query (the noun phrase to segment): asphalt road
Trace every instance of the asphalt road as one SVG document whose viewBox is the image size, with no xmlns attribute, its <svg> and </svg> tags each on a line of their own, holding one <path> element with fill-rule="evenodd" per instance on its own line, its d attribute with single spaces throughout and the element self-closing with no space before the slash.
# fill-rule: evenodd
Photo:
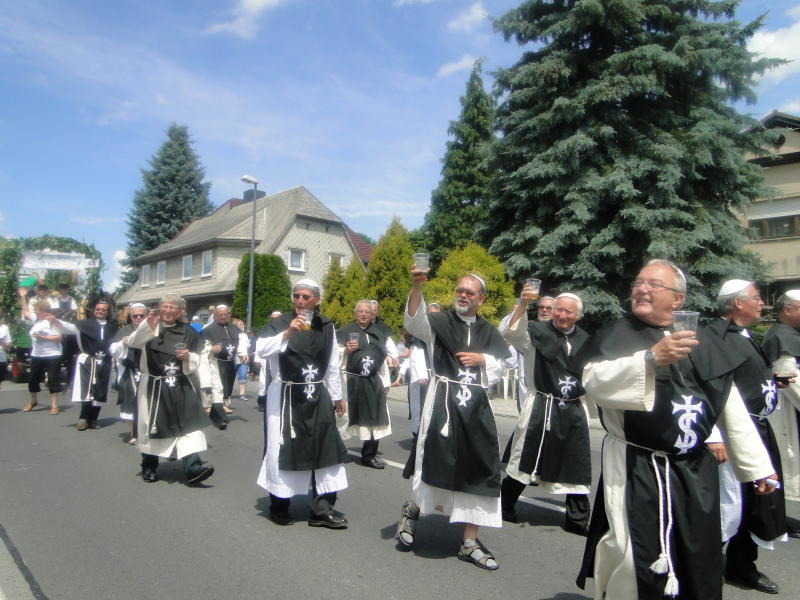
<svg viewBox="0 0 800 600">
<path fill-rule="evenodd" d="M 592 582 L 582 592 L 574 583 L 585 540 L 562 531 L 563 498 L 545 496 L 530 486 L 517 510 L 523 522 L 481 532 L 481 540 L 495 552 L 501 568 L 490 573 L 455 559 L 462 527 L 448 524 L 443 515 L 422 518 L 413 551 L 400 550 L 393 538 L 402 503 L 410 494 L 410 484 L 399 476 L 410 446 L 406 404 L 392 401 L 394 435 L 380 443 L 381 456 L 390 464 L 382 472 L 368 469 L 353 461 L 347 466 L 350 488 L 341 493 L 337 508 L 347 516 L 351 526 L 343 532 L 307 527 L 307 498 L 294 499 L 291 510 L 298 523 L 289 527 L 276 526 L 265 517 L 268 501 L 256 482 L 262 449 L 262 420 L 253 400 L 237 403 L 228 431 L 207 428 L 210 449 L 203 455 L 217 470 L 202 488 L 185 487 L 179 462 L 163 463 L 159 470 L 162 481 L 148 485 L 139 478 L 139 453 L 125 442 L 127 428 L 112 405 L 101 412 L 102 429 L 79 432 L 74 427 L 79 412 L 62 395 L 60 415 L 52 416 L 43 408 L 25 414 L 20 409 L 28 400 L 24 386 L 5 382 L 0 397 L 0 600 L 120 600 L 150 598 L 173 600 L 270 597 L 380 599 L 437 598 L 569 600 L 592 598 Z M 763 552 L 758 566 L 782 586 L 778 598 L 798 598 L 800 546 L 794 539 L 774 552 Z M 758 598 L 758 593 L 725 586 L 726 599 Z M 515 423 L 511 416 L 497 416 L 503 445 Z M 601 432 L 592 431 L 595 478 Z M 352 454 L 358 456 L 359 441 L 346 443 Z M 789 514 L 800 517 L 800 507 L 792 503 Z"/>
</svg>

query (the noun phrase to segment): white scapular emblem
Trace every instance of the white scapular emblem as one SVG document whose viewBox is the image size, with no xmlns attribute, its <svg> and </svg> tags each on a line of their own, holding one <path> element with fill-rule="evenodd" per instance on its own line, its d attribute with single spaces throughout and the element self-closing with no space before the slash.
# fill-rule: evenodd
<svg viewBox="0 0 800 600">
<path fill-rule="evenodd" d="M 176 375 L 180 369 L 180 368 L 173 360 L 164 367 L 164 371 L 166 375 L 165 382 L 170 387 L 175 387 L 176 381 Z"/>
<path fill-rule="evenodd" d="M 462 370 L 460 368 L 457 376 L 460 382 L 466 385 L 461 385 L 459 391 L 455 396 L 460 400 L 458 406 L 467 406 L 467 402 L 472 399 L 472 394 L 468 386 L 476 380 L 477 375 L 467 370 Z"/>
<path fill-rule="evenodd" d="M 361 358 L 362 367 L 361 376 L 370 376 L 370 370 L 374 364 L 374 360 L 368 355 L 366 355 Z"/>
<path fill-rule="evenodd" d="M 765 384 L 761 384 L 765 405 L 760 414 L 762 416 L 766 416 L 772 413 L 776 409 L 777 388 L 774 380 L 765 380 Z"/>
<path fill-rule="evenodd" d="M 99 351 L 95 353 L 95 363 L 97 367 L 101 367 L 103 363 L 103 359 L 105 358 L 106 354 L 101 351 Z"/>
<path fill-rule="evenodd" d="M 226 346 L 227 356 L 232 357 L 236 348 L 236 346 L 230 344 Z"/>
<path fill-rule="evenodd" d="M 676 440 L 675 447 L 679 449 L 679 454 L 685 453 L 696 446 L 698 439 L 698 435 L 690 426 L 696 422 L 698 414 L 703 413 L 703 405 L 699 402 L 692 405 L 693 395 L 680 395 L 684 401 L 683 404 L 672 400 L 673 408 L 672 413 L 682 413 L 678 418 L 678 425 L 683 433 Z"/>
<path fill-rule="evenodd" d="M 559 406 L 565 406 L 565 401 L 564 403 L 563 398 L 568 398 L 570 394 L 573 390 L 577 383 L 577 380 L 571 376 L 567 376 L 563 378 L 559 378 L 558 384 L 562 398 L 559 403 Z"/>
<path fill-rule="evenodd" d="M 318 370 L 313 364 L 309 364 L 307 367 L 302 369 L 301 372 L 304 376 L 305 381 L 308 382 L 303 391 L 305 394 L 307 399 L 312 399 L 316 388 L 316 385 L 313 383 L 309 383 L 315 381 Z"/>
</svg>

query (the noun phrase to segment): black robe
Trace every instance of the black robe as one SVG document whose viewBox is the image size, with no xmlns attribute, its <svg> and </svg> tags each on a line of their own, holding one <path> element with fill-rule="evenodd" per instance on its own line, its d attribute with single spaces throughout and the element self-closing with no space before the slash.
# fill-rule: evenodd
<svg viewBox="0 0 800 600">
<path fill-rule="evenodd" d="M 584 393 L 579 377 L 575 377 L 569 365 L 589 337 L 585 331 L 576 326 L 573 331 L 566 335 L 555 328 L 551 321 L 529 322 L 528 331 L 532 345 L 536 350 L 534 362 L 534 380 L 531 387 L 537 391 L 527 428 L 517 470 L 530 475 L 536 474 L 544 482 L 591 486 L 591 460 L 588 424 L 585 411 L 579 399 Z M 567 338 L 570 345 L 569 355 L 565 343 Z"/>
<path fill-rule="evenodd" d="M 232 323 L 220 324 L 214 321 L 201 331 L 202 338 L 209 341 L 213 347 L 218 344 L 221 348 L 219 353 L 214 356 L 213 352 L 210 356 L 216 360 L 224 398 L 231 398 L 236 378 L 236 367 L 235 362 L 239 341 L 239 334 L 243 332 Z"/>
<path fill-rule="evenodd" d="M 345 345 L 348 341 L 351 333 L 359 333 L 359 346 L 357 350 L 348 354 L 345 368 L 347 389 L 349 425 L 363 427 L 386 427 L 389 423 L 386 393 L 380 374 L 380 370 L 387 356 L 386 346 L 387 336 L 387 328 L 378 326 L 374 323 L 363 329 L 354 321 L 336 331 L 338 344 Z"/>
<path fill-rule="evenodd" d="M 344 463 L 347 457 L 347 452 L 337 428 L 334 406 L 328 391 L 322 382 L 330 360 L 334 337 L 334 327 L 332 321 L 316 312 L 309 330 L 295 332 L 288 340 L 286 351 L 280 353 L 278 358 L 282 383 L 281 390 L 282 432 L 283 442 L 280 447 L 278 462 L 279 469 L 289 471 L 302 471 L 322 468 Z M 296 315 L 292 312 L 271 319 L 262 330 L 260 337 L 271 337 L 285 331 Z"/>
<path fill-rule="evenodd" d="M 83 353 L 90 357 L 81 364 L 79 361 L 76 365 L 76 377 L 80 377 L 81 400 L 85 401 L 106 402 L 112 368 L 112 362 L 110 354 L 110 344 L 118 329 L 117 323 L 112 321 L 106 321 L 105 325 L 101 325 L 95 318 L 79 320 L 75 325 L 78 330 L 79 343 Z"/>
<path fill-rule="evenodd" d="M 427 314 L 427 318 L 434 336 L 433 361 L 435 396 L 425 442 L 421 477 L 426 484 L 443 489 L 491 497 L 500 497 L 500 459 L 497 432 L 493 414 L 484 385 L 481 368 L 463 367 L 454 354 L 458 352 L 474 352 L 491 355 L 502 360 L 511 355 L 498 330 L 480 316 L 469 326 L 453 310 L 444 312 Z"/>
<path fill-rule="evenodd" d="M 128 347 L 125 357 L 119 360 L 120 365 L 124 368 L 120 376 L 117 394 L 117 403 L 120 407 L 121 413 L 135 414 L 137 409 L 137 398 L 138 386 L 141 378 L 140 363 L 141 349 Z M 111 343 L 121 342 L 123 338 L 131 335 L 137 329 L 130 324 L 120 328 Z"/>
<path fill-rule="evenodd" d="M 178 322 L 168 328 L 162 324 L 158 335 L 146 343 L 144 349 L 147 369 L 146 388 L 149 410 L 148 414 L 139 414 L 139 419 L 147 421 L 149 437 L 153 439 L 163 439 L 179 437 L 201 429 L 210 423 L 203 409 L 199 391 L 199 382 L 196 374 L 184 375 L 181 361 L 175 357 L 175 343 L 184 343 L 190 352 L 200 354 L 203 350 L 204 343 L 196 332 L 184 322 Z"/>
<path fill-rule="evenodd" d="M 764 352 L 754 339 L 741 335 L 742 328 L 728 319 L 718 318 L 706 328 L 722 342 L 727 350 L 744 358 L 744 362 L 734 371 L 734 382 L 747 407 L 756 428 L 781 481 L 783 478 L 779 448 L 772 428 L 767 418 L 778 406 L 778 391 L 773 378 L 771 364 Z M 776 488 L 772 494 L 756 495 L 751 483 L 741 483 L 744 506 L 740 528 L 744 527 L 763 540 L 774 540 L 786 533 L 785 498 L 783 488 Z"/>
<path fill-rule="evenodd" d="M 768 330 L 764 338 L 762 347 L 767 358 L 771 364 L 778 360 L 782 354 L 787 354 L 796 358 L 800 358 L 800 331 L 792 327 L 781 322 L 777 322 Z"/>
<path fill-rule="evenodd" d="M 721 598 L 722 567 L 719 484 L 716 460 L 704 444 L 724 408 L 732 382 L 733 371 L 744 361 L 725 350 L 714 336 L 701 328 L 696 334 L 700 343 L 689 355 L 688 359 L 655 368 L 655 399 L 652 412 L 624 410 L 623 435 L 628 444 L 625 448 L 626 484 L 625 511 L 628 521 L 638 595 L 641 600 L 661 600 L 664 596 L 667 575 L 653 572 L 649 567 L 659 556 L 659 490 L 652 462 L 654 450 L 667 455 L 670 463 L 669 482 L 674 523 L 670 540 L 672 559 L 680 587 L 680 598 L 715 600 Z M 622 358 L 651 347 L 664 338 L 664 329 L 646 324 L 630 314 L 597 331 L 584 346 L 575 364 L 576 371 L 581 372 L 587 363 Z M 582 565 L 576 584 L 583 590 L 586 577 L 593 577 L 596 545 L 609 528 L 601 473 Z M 665 457 L 655 459 L 661 478 L 665 479 Z M 606 429 L 602 407 L 598 406 L 601 421 Z"/>
</svg>

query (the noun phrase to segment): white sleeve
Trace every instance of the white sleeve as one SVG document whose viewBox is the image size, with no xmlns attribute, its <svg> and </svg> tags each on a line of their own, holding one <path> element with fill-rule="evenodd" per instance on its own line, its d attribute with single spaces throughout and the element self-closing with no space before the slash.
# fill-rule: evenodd
<svg viewBox="0 0 800 600">
<path fill-rule="evenodd" d="M 277 334 L 269 337 L 259 337 L 256 346 L 256 356 L 266 359 L 281 352 L 285 351 L 288 344 L 288 339 L 283 338 L 283 331 Z"/>
<path fill-rule="evenodd" d="M 527 311 L 512 326 L 508 327 L 507 325 L 501 328 L 500 331 L 505 341 L 513 346 L 519 352 L 524 355 L 529 354 L 533 348 L 528 331 L 528 322 Z"/>
<path fill-rule="evenodd" d="M 411 381 L 415 382 L 421 379 L 428 379 L 429 375 L 425 358 L 425 352 L 420 346 L 414 346 L 407 361 L 410 366 L 411 377 Z"/>
<path fill-rule="evenodd" d="M 404 327 L 409 333 L 424 342 L 428 348 L 432 348 L 432 344 L 433 334 L 428 321 L 426 310 L 426 304 L 424 299 L 421 295 L 419 307 L 415 315 L 408 315 L 408 302 L 404 309 Z"/>
<path fill-rule="evenodd" d="M 203 340 L 203 349 L 199 354 L 199 363 L 197 369 L 197 373 L 201 389 L 206 388 L 212 388 L 211 377 L 210 360 L 209 356 L 211 351 L 211 343 L 207 340 Z"/>
<path fill-rule="evenodd" d="M 399 358 L 399 353 L 395 343 L 391 337 L 387 337 L 386 344 L 385 345 L 388 357 L 395 358 Z"/>
<path fill-rule="evenodd" d="M 75 335 L 80 337 L 77 327 L 73 324 L 66 321 L 60 321 L 60 319 L 55 327 L 60 333 L 65 333 Z"/>
<path fill-rule="evenodd" d="M 501 380 L 505 366 L 505 361 L 488 354 L 482 354 L 484 361 L 483 367 L 486 375 L 486 383 L 487 387 L 491 387 Z"/>
<path fill-rule="evenodd" d="M 788 407 L 796 410 L 800 410 L 800 377 L 796 377 L 797 380 L 793 383 L 790 383 L 787 387 L 780 390 L 780 396 L 781 404 L 788 404 Z M 773 372 L 783 373 L 786 372 L 797 372 L 797 365 L 795 357 L 783 353 L 773 364 L 772 368 Z"/>
<path fill-rule="evenodd" d="M 127 354 L 127 350 L 126 346 L 124 342 L 120 340 L 120 341 L 112 343 L 109 347 L 110 353 L 112 357 L 119 360 L 124 358 Z"/>
<path fill-rule="evenodd" d="M 725 439 L 727 451 L 737 479 L 741 482 L 755 481 L 776 472 L 774 467 L 736 386 L 732 384 L 730 393 L 718 423 Z"/>
<path fill-rule="evenodd" d="M 607 361 L 591 362 L 585 366 L 582 376 L 582 383 L 586 391 L 586 398 L 602 408 L 623 410 L 652 411 L 655 398 L 655 376 L 654 369 L 646 364 L 644 359 L 645 349 L 631 356 Z"/>
<path fill-rule="evenodd" d="M 246 356 L 248 353 L 249 339 L 246 334 L 243 332 L 239 334 L 237 353 L 237 356 Z"/>
<path fill-rule="evenodd" d="M 142 322 L 133 333 L 130 334 L 128 340 L 128 346 L 132 348 L 143 348 L 146 343 L 158 335 L 160 324 L 157 325 L 155 331 L 152 330 L 146 322 Z"/>
<path fill-rule="evenodd" d="M 341 374 L 339 364 L 339 357 L 335 331 L 332 337 L 332 344 L 329 361 L 325 373 L 323 382 L 331 398 L 332 402 L 342 400 L 342 393 Z"/>
</svg>

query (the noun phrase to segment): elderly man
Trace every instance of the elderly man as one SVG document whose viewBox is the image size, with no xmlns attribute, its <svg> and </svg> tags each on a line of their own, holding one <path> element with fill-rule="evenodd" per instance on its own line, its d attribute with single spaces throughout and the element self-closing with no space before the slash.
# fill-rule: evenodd
<svg viewBox="0 0 800 600">
<path fill-rule="evenodd" d="M 734 373 L 734 386 L 731 391 L 741 396 L 778 475 L 782 479 L 779 450 L 767 418 L 778 405 L 778 392 L 772 373 L 770 362 L 747 328 L 759 320 L 764 303 L 753 282 L 739 279 L 734 279 L 723 283 L 717 298 L 718 310 L 721 316 L 708 325 L 708 331 L 716 337 L 727 352 L 744 360 Z M 778 593 L 778 586 L 756 568 L 758 546 L 751 536 L 755 536 L 765 545 L 771 545 L 774 540 L 785 537 L 785 510 L 783 490 L 779 488 L 771 495 L 755 495 L 751 483 L 737 484 L 741 489 L 740 502 L 736 502 L 734 508 L 738 529 L 728 542 L 726 553 L 725 579 L 735 585 L 768 593 Z M 706 443 L 722 465 L 721 469 L 728 469 L 725 445 L 713 435 Z M 725 476 L 722 481 L 733 479 Z"/>
<path fill-rule="evenodd" d="M 783 471 L 782 481 L 785 498 L 800 502 L 800 380 L 797 376 L 797 367 L 800 360 L 800 290 L 788 290 L 776 299 L 775 306 L 778 322 L 771 327 L 764 338 L 763 348 L 767 358 L 770 362 L 772 372 L 782 379 L 784 387 L 779 406 L 769 417 L 780 453 Z M 800 538 L 800 530 L 787 525 L 789 537 Z"/>
<path fill-rule="evenodd" d="M 583 364 L 582 381 L 588 401 L 596 403 L 607 435 L 602 452 L 602 486 L 597 493 L 582 568 L 577 583 L 583 588 L 586 576 L 595 576 L 595 599 L 634 600 L 661 600 L 665 595 L 702 600 L 721 599 L 722 569 L 718 479 L 716 462 L 703 443 L 717 421 L 725 433 L 728 451 L 738 480 L 755 482 L 757 493 L 770 493 L 773 489 L 767 480 L 777 477 L 740 396 L 730 393 L 732 373 L 742 363 L 701 330 L 668 332 L 673 320 L 672 312 L 682 305 L 687 290 L 684 274 L 670 261 L 652 260 L 639 273 L 631 286 L 631 313 L 601 329 L 585 344 L 577 363 Z"/>
<path fill-rule="evenodd" d="M 551 296 L 544 296 L 539 299 L 537 306 L 537 321 L 548 321 L 552 319 L 554 305 L 555 299 Z"/>
<path fill-rule="evenodd" d="M 160 457 L 181 459 L 187 485 L 199 484 L 214 473 L 214 467 L 203 463 L 199 453 L 208 447 L 202 428 L 209 423 L 203 412 L 201 399 L 198 394 L 201 384 L 197 374 L 205 347 L 199 335 L 180 318 L 183 313 L 184 301 L 179 295 L 168 293 L 161 297 L 158 309 L 151 309 L 145 318 L 127 338 L 128 348 L 141 350 L 139 368 L 142 374 L 138 389 L 137 447 L 141 453 L 142 480 L 149 483 L 158 481 L 157 469 Z"/>
<path fill-rule="evenodd" d="M 269 370 L 273 378 L 267 392 L 266 421 L 266 449 L 257 483 L 269 492 L 271 502 L 269 511 L 271 520 L 281 526 L 295 523 L 289 512 L 291 497 L 305 495 L 311 486 L 313 498 L 308 525 L 343 530 L 348 526 L 347 520 L 332 510 L 339 491 L 348 487 L 344 465 L 347 453 L 337 428 L 336 417 L 344 415 L 346 407 L 342 397 L 337 345 L 333 322 L 316 312 L 309 324 L 303 313 L 314 310 L 320 302 L 319 284 L 309 279 L 303 279 L 294 284 L 292 295 L 293 311 L 272 319 L 264 326 L 256 347 L 256 355 L 269 360 Z"/>
<path fill-rule="evenodd" d="M 377 458 L 379 440 L 391 434 L 391 425 L 386 392 L 390 382 L 385 360 L 389 356 L 391 339 L 388 328 L 372 321 L 374 313 L 371 302 L 365 299 L 357 302 L 354 310 L 355 320 L 337 331 L 337 339 L 344 356 L 344 374 L 346 381 L 345 391 L 349 424 L 346 436 L 357 436 L 362 440 L 361 461 L 363 465 L 375 469 L 383 469 L 386 465 Z"/>
<path fill-rule="evenodd" d="M 486 290 L 483 280 L 474 274 L 464 276 L 457 281 L 453 310 L 428 314 L 423 308 L 422 285 L 427 279 L 427 269 L 422 271 L 412 268 L 413 285 L 406 309 L 404 325 L 407 331 L 425 343 L 431 358 L 432 380 L 428 387 L 415 450 L 416 454 L 411 501 L 404 504 L 396 538 L 405 546 L 413 545 L 417 520 L 420 515 L 442 512 L 450 515 L 450 522 L 464 522 L 463 542 L 457 557 L 490 571 L 498 568 L 496 558 L 477 540 L 478 526 L 501 527 L 500 494 L 500 459 L 496 426 L 486 390 L 501 377 L 505 359 L 510 355 L 508 348 L 497 330 L 476 312 L 484 302 Z"/>
<path fill-rule="evenodd" d="M 247 338 L 239 327 L 230 322 L 230 311 L 226 305 L 218 305 L 214 310 L 212 322 L 201 331 L 202 338 L 211 344 L 211 354 L 209 358 L 209 365 L 211 369 L 212 393 L 211 419 L 219 429 L 224 430 L 228 423 L 225 413 L 232 413 L 230 405 L 232 392 L 236 378 L 236 358 L 243 362 L 247 362 Z"/>
<path fill-rule="evenodd" d="M 590 336 L 576 324 L 582 312 L 582 302 L 578 296 L 568 293 L 560 294 L 555 300 L 552 320 L 528 323 L 527 307 L 534 295 L 526 283 L 520 301 L 511 316 L 507 328 L 501 330 L 505 340 L 524 356 L 527 393 L 511 442 L 511 452 L 501 490 L 501 500 L 504 520 L 516 522 L 515 504 L 526 485 L 537 482 L 550 494 L 566 494 L 565 531 L 586 536 L 590 512 L 589 494 L 591 481 L 591 462 L 587 411 L 581 399 L 583 391 L 579 380 L 570 373 L 570 362 Z"/>
</svg>

